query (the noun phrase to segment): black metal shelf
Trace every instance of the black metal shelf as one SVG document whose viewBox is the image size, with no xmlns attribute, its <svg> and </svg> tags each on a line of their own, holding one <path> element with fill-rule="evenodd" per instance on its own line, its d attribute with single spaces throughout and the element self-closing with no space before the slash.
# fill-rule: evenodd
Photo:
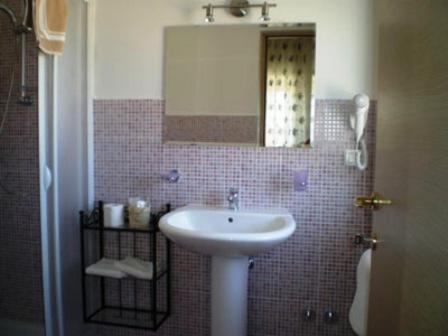
<svg viewBox="0 0 448 336">
<path fill-rule="evenodd" d="M 154 328 L 154 323 L 152 320 L 148 320 L 147 317 L 153 314 L 152 310 L 132 309 L 106 306 L 100 309 L 99 309 L 89 316 L 87 321 L 90 323 L 121 327 L 125 327 L 137 329 L 154 330 L 158 329 L 168 317 L 168 312 L 157 312 L 157 321 Z"/>
<path fill-rule="evenodd" d="M 83 288 L 83 315 L 85 323 L 90 323 L 133 328 L 151 330 L 156 331 L 169 316 L 171 309 L 171 291 L 170 287 L 171 273 L 171 248 L 169 240 L 165 238 L 159 229 L 158 222 L 161 216 L 170 211 L 170 205 L 167 204 L 166 210 L 157 214 L 152 214 L 148 228 L 129 228 L 127 218 L 123 227 L 113 228 L 104 226 L 103 203 L 99 202 L 97 207 L 89 213 L 82 211 L 80 213 L 82 282 Z M 120 259 L 128 254 L 152 262 L 154 272 L 151 280 L 128 277 L 119 279 L 86 274 L 85 267 L 103 258 Z"/>
<path fill-rule="evenodd" d="M 144 233 L 150 233 L 159 232 L 158 228 L 147 228 L 143 229 L 135 228 L 131 228 L 126 226 L 120 227 L 101 227 L 97 225 L 88 224 L 83 228 L 86 230 L 106 231 L 117 232 L 123 232 Z"/>
</svg>

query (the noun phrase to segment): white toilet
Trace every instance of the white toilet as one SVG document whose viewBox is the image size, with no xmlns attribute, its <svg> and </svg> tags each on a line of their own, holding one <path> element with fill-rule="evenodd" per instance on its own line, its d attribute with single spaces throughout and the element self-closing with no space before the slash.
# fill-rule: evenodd
<svg viewBox="0 0 448 336">
<path fill-rule="evenodd" d="M 364 252 L 360 259 L 357 269 L 357 285 L 354 300 L 349 313 L 349 321 L 354 332 L 359 336 L 365 336 L 367 332 L 368 305 L 369 301 L 370 279 L 371 263 L 372 250 L 370 249 Z"/>
</svg>

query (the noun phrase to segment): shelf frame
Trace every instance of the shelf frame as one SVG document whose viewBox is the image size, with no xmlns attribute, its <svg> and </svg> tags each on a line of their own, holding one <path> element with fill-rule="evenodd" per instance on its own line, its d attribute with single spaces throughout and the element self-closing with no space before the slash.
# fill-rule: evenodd
<svg viewBox="0 0 448 336">
<path fill-rule="evenodd" d="M 164 323 L 171 313 L 171 243 L 160 231 L 158 224 L 160 217 L 169 212 L 171 207 L 167 203 L 166 210 L 155 214 L 151 214 L 150 222 L 147 228 L 129 228 L 127 217 L 125 221 L 126 225 L 118 228 L 104 227 L 103 203 L 101 200 L 91 213 L 79 211 L 81 242 L 81 264 L 83 307 L 83 318 L 85 323 L 89 323 L 155 331 Z M 106 305 L 106 279 L 113 279 L 86 274 L 85 271 L 87 264 L 86 260 L 89 249 L 86 243 L 87 236 L 97 231 L 99 259 L 106 257 L 105 247 L 107 240 L 104 233 L 115 232 L 118 258 L 122 259 L 122 234 L 132 235 L 132 249 L 135 257 L 137 253 L 137 235 L 148 235 L 149 242 L 148 259 L 154 267 L 153 278 L 150 280 L 138 279 L 130 277 L 112 280 L 117 281 L 117 289 L 119 300 L 119 305 Z M 89 296 L 88 277 L 99 278 L 100 287 L 99 298 L 100 303 L 91 310 L 88 303 L 92 301 Z M 139 282 L 149 283 L 149 307 L 138 307 L 138 286 Z M 123 305 L 122 293 L 124 281 L 133 282 L 133 308 L 127 307 Z M 163 255 L 165 264 L 159 270 L 157 258 L 159 254 L 158 247 L 158 240 L 163 238 L 164 248 Z M 165 297 L 163 301 L 164 309 L 159 309 L 158 290 L 163 281 L 165 285 Z M 134 313 L 134 321 L 129 317 L 128 322 L 116 321 L 122 319 L 125 313 Z M 112 318 L 102 318 L 108 312 L 115 312 L 120 316 Z M 136 317 L 141 315 L 146 316 L 143 320 Z"/>
</svg>

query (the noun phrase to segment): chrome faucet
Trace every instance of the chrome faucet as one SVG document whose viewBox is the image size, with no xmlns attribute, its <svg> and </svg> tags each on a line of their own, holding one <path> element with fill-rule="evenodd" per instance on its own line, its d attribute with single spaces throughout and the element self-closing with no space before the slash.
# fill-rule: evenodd
<svg viewBox="0 0 448 336">
<path fill-rule="evenodd" d="M 236 211 L 239 210 L 239 192 L 237 188 L 230 188 L 229 191 L 227 198 L 227 200 L 229 203 L 229 209 Z"/>
</svg>

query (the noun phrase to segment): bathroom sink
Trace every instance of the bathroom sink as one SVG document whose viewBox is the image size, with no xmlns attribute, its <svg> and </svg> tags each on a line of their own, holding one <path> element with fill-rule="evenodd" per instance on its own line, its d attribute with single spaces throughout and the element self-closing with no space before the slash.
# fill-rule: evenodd
<svg viewBox="0 0 448 336">
<path fill-rule="evenodd" d="M 208 255 L 215 255 L 232 257 L 241 256 L 253 256 L 270 250 L 289 238 L 295 230 L 296 225 L 292 216 L 286 210 L 262 210 L 258 211 L 244 210 L 233 211 L 228 209 L 199 206 L 188 206 L 177 209 L 161 218 L 160 228 L 165 235 L 177 244 L 193 251 Z"/>
<path fill-rule="evenodd" d="M 211 336 L 247 336 L 247 295 L 249 256 L 253 256 L 270 250 L 289 238 L 295 232 L 296 224 L 292 216 L 286 210 L 262 210 L 258 211 L 242 210 L 234 210 L 201 206 L 186 206 L 169 213 L 162 217 L 159 223 L 160 228 L 165 235 L 177 244 L 193 251 L 211 256 Z"/>
</svg>

